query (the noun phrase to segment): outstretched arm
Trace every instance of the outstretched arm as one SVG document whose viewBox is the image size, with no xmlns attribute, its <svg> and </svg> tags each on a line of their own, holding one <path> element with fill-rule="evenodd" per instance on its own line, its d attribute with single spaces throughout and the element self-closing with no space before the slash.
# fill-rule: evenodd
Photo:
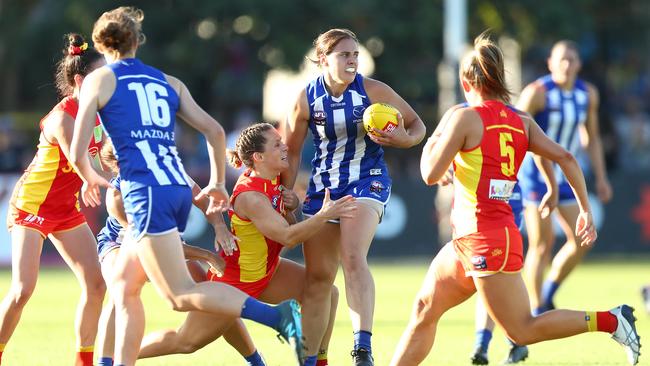
<svg viewBox="0 0 650 366">
<path fill-rule="evenodd" d="M 294 104 L 294 105 L 282 128 L 283 138 L 288 147 L 288 152 L 289 168 L 281 174 L 281 179 L 285 187 L 293 189 L 297 175 L 300 168 L 302 148 L 308 130 L 309 118 L 309 109 L 305 90 L 302 90 Z"/>
</svg>

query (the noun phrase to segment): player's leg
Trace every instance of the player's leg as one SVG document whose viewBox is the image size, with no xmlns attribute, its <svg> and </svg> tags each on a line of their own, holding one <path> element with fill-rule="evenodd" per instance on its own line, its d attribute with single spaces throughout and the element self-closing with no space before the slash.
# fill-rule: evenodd
<svg viewBox="0 0 650 366">
<path fill-rule="evenodd" d="M 371 339 L 374 313 L 375 297 L 375 284 L 367 262 L 367 254 L 380 218 L 384 205 L 375 201 L 359 199 L 357 205 L 357 212 L 353 218 L 341 218 L 341 262 L 345 280 L 346 296 L 354 334 L 354 352 L 365 352 L 371 354 Z"/>
<path fill-rule="evenodd" d="M 475 320 L 476 335 L 474 349 L 471 359 L 472 364 L 477 365 L 488 365 L 488 350 L 494 328 L 494 321 L 489 316 L 483 303 L 480 299 L 476 299 Z"/>
<path fill-rule="evenodd" d="M 332 288 L 335 279 L 339 264 L 340 236 L 340 225 L 329 223 L 303 245 L 306 273 L 302 301 L 303 329 L 305 337 L 305 346 L 307 350 L 306 356 L 315 356 L 323 340 L 328 328 L 329 318 L 326 314 L 332 314 L 331 304 Z"/>
<path fill-rule="evenodd" d="M 110 289 L 114 274 L 114 270 L 119 250 L 118 246 L 104 254 L 101 259 L 101 265 L 102 275 L 108 288 L 108 298 L 102 309 L 98 324 L 97 344 L 96 353 L 98 356 L 98 362 L 97 366 L 108 366 L 113 364 L 113 359 L 115 344 L 115 320 L 114 301 Z"/>
<path fill-rule="evenodd" d="M 541 297 L 541 290 L 545 271 L 550 262 L 554 242 L 555 238 L 552 229 L 552 222 L 550 216 L 546 218 L 542 218 L 538 210 L 536 205 L 527 205 L 524 210 L 524 217 L 527 229 L 529 246 L 526 254 L 524 266 L 524 274 L 531 303 L 531 307 L 536 311 L 540 311 L 543 304 Z"/>
<path fill-rule="evenodd" d="M 0 357 L 6 345 L 13 333 L 19 321 L 24 307 L 33 293 L 36 285 L 40 262 L 40 257 L 44 238 L 38 231 L 20 226 L 14 226 L 11 231 L 12 249 L 12 276 L 11 287 L 0 304 Z"/>
<path fill-rule="evenodd" d="M 579 208 L 577 204 L 571 204 L 569 205 L 562 205 L 558 206 L 559 220 L 558 220 L 567 239 L 565 243 L 552 260 L 551 267 L 545 281 L 542 292 L 542 299 L 547 306 L 553 306 L 553 298 L 557 289 L 563 282 L 571 272 L 582 260 L 592 246 L 584 247 L 576 240 L 575 233 L 575 228 L 579 212 Z"/>
<path fill-rule="evenodd" d="M 614 339 L 625 347 L 630 363 L 635 364 L 638 359 L 640 345 L 638 335 L 635 328 L 635 320 L 632 313 L 633 309 L 626 305 L 620 306 L 609 311 L 597 312 L 574 311 L 561 309 L 546 312 L 536 317 L 532 316 L 528 305 L 526 289 L 520 274 L 512 274 L 498 273 L 493 275 L 474 279 L 478 292 L 486 305 L 489 313 L 493 318 L 504 330 L 510 339 L 521 345 L 531 344 L 543 341 L 567 337 L 590 331 L 597 331 L 611 333 Z"/>
<path fill-rule="evenodd" d="M 170 329 L 149 333 L 143 338 L 139 353 L 138 358 L 145 358 L 154 357 L 171 354 L 187 354 L 192 353 L 222 336 L 227 329 L 234 325 L 235 321 L 234 319 L 203 312 L 197 311 L 190 311 L 182 325 L 176 330 Z"/>
<path fill-rule="evenodd" d="M 437 324 L 441 316 L 449 309 L 463 302 L 470 297 L 475 291 L 474 285 L 471 278 L 467 277 L 459 261 L 452 244 L 448 243 L 444 246 L 431 263 L 423 284 L 416 297 L 409 323 L 400 340 L 390 365 L 394 366 L 415 365 L 421 364 L 432 348 L 436 334 Z"/>
<path fill-rule="evenodd" d="M 302 335 L 300 323 L 300 315 L 297 302 L 291 300 L 274 307 L 262 303 L 231 286 L 221 283 L 210 281 L 195 283 L 191 278 L 184 259 L 180 238 L 177 232 L 171 232 L 166 234 L 156 235 L 146 235 L 135 245 L 137 253 L 145 273 L 158 292 L 170 305 L 175 311 L 186 311 L 199 310 L 232 319 L 243 317 L 271 327 L 279 332 L 292 346 L 297 357 L 302 357 Z"/>
<path fill-rule="evenodd" d="M 102 310 L 102 305 L 106 291 L 106 286 L 102 275 L 97 252 L 97 244 L 94 236 L 87 224 L 85 223 L 72 229 L 51 233 L 50 239 L 74 274 L 82 290 L 77 308 L 75 323 L 76 335 L 79 349 L 77 365 L 92 365 L 94 348 L 99 318 Z"/>
</svg>

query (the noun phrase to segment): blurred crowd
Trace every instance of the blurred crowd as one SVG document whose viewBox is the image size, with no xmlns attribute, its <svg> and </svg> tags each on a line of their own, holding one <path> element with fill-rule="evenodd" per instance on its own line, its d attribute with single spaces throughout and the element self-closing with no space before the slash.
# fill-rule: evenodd
<svg viewBox="0 0 650 366">
<path fill-rule="evenodd" d="M 650 68 L 631 55 L 615 65 L 601 65 L 593 60 L 586 60 L 581 75 L 585 79 L 590 81 L 598 87 L 601 95 L 600 126 L 609 172 L 646 170 L 650 168 Z M 38 138 L 38 123 L 44 112 L 31 111 L 27 113 L 0 113 L 0 172 L 20 172 L 28 166 L 36 150 Z M 241 130 L 251 123 L 262 121 L 261 102 L 252 97 L 232 104 L 222 99 L 229 106 L 212 112 L 227 130 L 227 146 L 232 149 L 237 136 Z M 209 158 L 202 137 L 181 123 L 177 125 L 177 140 L 187 172 L 200 183 L 207 181 L 208 173 L 205 167 Z M 404 150 L 392 150 L 386 154 L 387 161 L 394 177 L 418 178 L 420 148 Z M 537 55 L 524 70 L 524 83 L 546 73 L 544 58 Z M 309 163 L 313 155 L 311 144 L 307 144 L 303 156 L 303 168 L 309 171 Z M 429 113 L 420 113 L 427 124 L 430 133 L 438 121 L 430 121 Z M 227 179 L 232 185 L 240 172 L 229 167 Z M 225 91 L 217 91 L 216 95 L 228 95 Z M 235 70 L 231 72 L 241 74 L 241 70 Z M 413 105 L 423 105 L 421 100 Z M 436 101 L 432 99 L 431 104 L 435 105 Z"/>
</svg>

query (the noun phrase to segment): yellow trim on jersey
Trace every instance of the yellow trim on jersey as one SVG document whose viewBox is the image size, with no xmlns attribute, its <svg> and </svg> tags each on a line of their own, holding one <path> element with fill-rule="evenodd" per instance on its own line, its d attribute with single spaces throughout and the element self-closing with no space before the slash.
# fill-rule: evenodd
<svg viewBox="0 0 650 366">
<path fill-rule="evenodd" d="M 506 245 L 505 251 L 505 255 L 502 266 L 499 268 L 498 272 L 502 272 L 505 267 L 508 261 L 509 257 L 510 237 L 508 227 L 505 227 Z"/>
<path fill-rule="evenodd" d="M 56 177 L 60 160 L 59 150 L 58 146 L 46 145 L 39 145 L 37 156 L 31 167 L 26 179 L 22 182 L 22 186 L 18 195 L 16 205 L 19 209 L 32 214 L 37 215 L 41 205 L 45 200 Z"/>
<path fill-rule="evenodd" d="M 243 220 L 234 213 L 231 218 L 231 225 L 236 236 L 240 239 L 239 242 L 244 244 L 239 247 L 239 257 L 238 261 L 240 273 L 240 282 L 254 282 L 263 278 L 266 274 L 268 258 L 268 246 L 265 237 L 259 231 L 251 221 Z"/>
<path fill-rule="evenodd" d="M 501 125 L 493 125 L 486 127 L 486 130 L 489 130 L 498 128 L 502 128 L 511 130 L 517 132 L 521 134 L 524 134 L 524 131 L 522 130 L 509 125 L 503 124 L 499 124 Z"/>
<path fill-rule="evenodd" d="M 452 222 L 454 226 L 455 237 L 460 237 L 470 233 L 476 232 L 477 228 L 476 210 L 478 202 L 476 191 L 478 187 L 481 176 L 483 163 L 483 155 L 480 146 L 470 151 L 464 152 L 459 152 L 454 159 L 455 164 L 454 181 L 454 205 L 452 215 Z"/>
</svg>

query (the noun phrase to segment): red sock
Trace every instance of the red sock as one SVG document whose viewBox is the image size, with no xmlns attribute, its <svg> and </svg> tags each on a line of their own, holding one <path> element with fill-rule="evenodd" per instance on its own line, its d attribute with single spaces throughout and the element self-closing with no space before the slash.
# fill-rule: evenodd
<svg viewBox="0 0 650 366">
<path fill-rule="evenodd" d="M 328 366 L 328 362 L 327 359 L 318 359 L 316 365 L 317 366 Z"/>
<path fill-rule="evenodd" d="M 1 365 L 1 361 L 3 352 L 0 352 L 0 363 Z"/>
<path fill-rule="evenodd" d="M 76 355 L 75 366 L 93 366 L 93 351 L 78 351 Z"/>
<path fill-rule="evenodd" d="M 607 311 L 602 312 L 596 312 L 597 322 L 597 330 L 609 333 L 614 333 L 618 325 L 618 321 L 616 316 Z"/>
</svg>

